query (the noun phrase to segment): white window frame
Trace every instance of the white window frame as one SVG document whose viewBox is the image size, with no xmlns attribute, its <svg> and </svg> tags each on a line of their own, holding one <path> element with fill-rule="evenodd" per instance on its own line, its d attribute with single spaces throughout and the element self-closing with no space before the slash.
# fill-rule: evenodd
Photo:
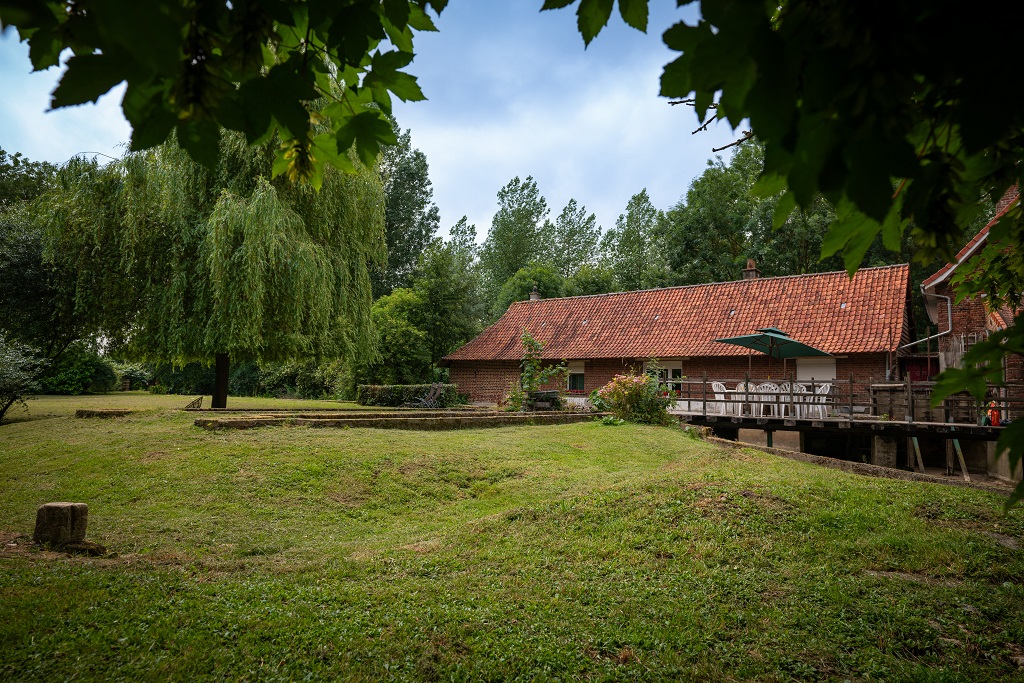
<svg viewBox="0 0 1024 683">
<path fill-rule="evenodd" d="M 581 395 L 586 394 L 585 387 L 585 361 L 570 361 L 567 365 L 567 391 L 574 393 L 572 394 Z M 583 378 L 583 385 L 584 389 L 574 390 L 570 388 L 571 386 L 572 378 L 575 374 Z"/>
</svg>

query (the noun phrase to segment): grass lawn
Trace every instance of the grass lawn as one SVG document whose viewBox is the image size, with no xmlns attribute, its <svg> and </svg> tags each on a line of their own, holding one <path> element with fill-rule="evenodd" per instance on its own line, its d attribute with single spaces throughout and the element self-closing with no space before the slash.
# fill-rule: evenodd
<svg viewBox="0 0 1024 683">
<path fill-rule="evenodd" d="M 150 411 L 182 409 L 197 396 L 167 395 L 153 395 L 144 391 L 133 391 L 83 396 L 64 396 L 48 395 L 32 396 L 22 405 L 14 405 L 4 417 L 3 424 L 56 417 L 72 417 L 77 409 L 125 409 Z M 249 397 L 228 397 L 227 409 L 300 409 L 321 408 L 338 410 L 373 409 L 350 402 L 327 400 L 302 400 Z M 203 407 L 210 408 L 211 396 L 203 396 Z"/>
<path fill-rule="evenodd" d="M 859 477 L 749 450 L 725 450 L 665 428 L 584 424 L 440 432 L 289 428 L 210 432 L 192 426 L 193 415 L 171 410 L 183 397 L 137 395 L 122 399 L 153 410 L 118 419 L 73 419 L 74 407 L 119 407 L 114 396 L 30 401 L 33 419 L 0 427 L 0 680 L 752 680 L 1021 681 L 1024 671 L 1024 513 L 1002 514 L 998 496 L 969 489 Z M 110 558 L 73 558 L 28 547 L 37 505 L 61 499 L 90 504 L 89 538 L 109 547 Z"/>
</svg>

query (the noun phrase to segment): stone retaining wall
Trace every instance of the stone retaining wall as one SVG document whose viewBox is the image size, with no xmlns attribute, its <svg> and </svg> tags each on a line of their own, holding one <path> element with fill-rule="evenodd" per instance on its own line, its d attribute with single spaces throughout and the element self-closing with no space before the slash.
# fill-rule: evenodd
<svg viewBox="0 0 1024 683">
<path fill-rule="evenodd" d="M 459 415 L 418 417 L 396 416 L 379 417 L 309 418 L 287 417 L 217 418 L 200 418 L 195 420 L 195 425 L 207 429 L 247 429 L 271 426 L 297 426 L 331 428 L 360 428 L 426 430 L 446 430 L 480 428 L 520 425 L 544 425 L 578 423 L 594 420 L 595 414 L 554 412 L 550 413 L 474 415 Z"/>
</svg>

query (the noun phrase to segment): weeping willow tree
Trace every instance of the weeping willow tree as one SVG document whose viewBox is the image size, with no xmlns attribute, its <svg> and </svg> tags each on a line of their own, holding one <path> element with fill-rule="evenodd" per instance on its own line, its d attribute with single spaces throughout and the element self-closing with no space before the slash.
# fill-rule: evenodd
<svg viewBox="0 0 1024 683">
<path fill-rule="evenodd" d="M 248 147 L 240 136 L 224 135 L 219 166 L 213 172 L 196 164 L 173 142 L 145 152 L 133 153 L 101 168 L 95 161 L 74 160 L 59 172 L 56 188 L 37 205 L 49 237 L 49 257 L 76 271 L 75 305 L 98 314 L 106 338 L 133 357 L 182 364 L 195 361 L 217 364 L 214 407 L 226 406 L 229 359 L 278 361 L 300 357 L 328 358 L 373 353 L 370 269 L 385 263 L 383 190 L 376 173 L 364 167 L 351 174 L 327 169 L 320 191 L 282 179 L 270 181 L 275 145 Z"/>
</svg>

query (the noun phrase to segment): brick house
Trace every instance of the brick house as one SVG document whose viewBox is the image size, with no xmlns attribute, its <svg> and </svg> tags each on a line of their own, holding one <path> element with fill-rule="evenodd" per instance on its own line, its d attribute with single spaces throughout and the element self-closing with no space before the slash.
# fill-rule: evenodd
<svg viewBox="0 0 1024 683">
<path fill-rule="evenodd" d="M 606 384 L 617 374 L 642 368 L 648 359 L 657 359 L 666 382 L 680 387 L 683 378 L 743 379 L 748 372 L 753 380 L 794 376 L 798 380 L 830 381 L 837 378 L 864 383 L 892 378 L 898 366 L 899 347 L 911 341 L 912 327 L 909 299 L 909 266 L 903 265 L 861 269 L 852 280 L 843 271 L 763 279 L 751 260 L 739 281 L 607 294 L 514 302 L 502 317 L 473 340 L 444 358 L 453 382 L 474 401 L 499 402 L 518 378 L 522 353 L 520 336 L 525 329 L 544 345 L 543 359 L 568 362 L 568 391 L 584 395 Z M 777 327 L 799 341 L 825 351 L 833 356 L 789 360 L 784 373 L 783 362 L 737 346 L 712 341 L 717 338 L 750 334 L 763 327 Z"/>
<path fill-rule="evenodd" d="M 958 252 L 954 260 L 923 281 L 921 288 L 929 318 L 939 331 L 938 344 L 940 368 L 959 367 L 964 353 L 974 344 L 986 338 L 990 333 L 1009 327 L 1020 310 L 1014 311 L 1004 307 L 996 308 L 989 306 L 983 294 L 966 297 L 957 304 L 951 282 L 956 272 L 983 248 L 988 239 L 990 229 L 1019 199 L 1019 189 L 1014 185 L 998 202 L 995 214 L 991 221 Z M 985 453 L 975 457 L 976 461 L 986 460 L 986 473 L 1012 481 L 1020 481 L 1024 473 L 1024 463 L 1019 463 L 1013 471 L 1005 457 L 996 458 L 994 444 L 988 444 Z M 1001 390 L 1003 398 L 1019 399 L 1024 376 L 1024 358 L 1018 355 L 1005 357 L 1003 369 L 1006 381 L 1012 386 Z M 1002 412 L 1001 419 L 1021 419 L 1017 402 L 1013 402 Z"/>
<path fill-rule="evenodd" d="M 997 205 L 995 214 L 991 221 L 968 242 L 957 254 L 953 262 L 947 264 L 924 281 L 921 286 L 929 319 L 939 330 L 938 345 L 940 369 L 960 366 L 963 354 L 974 344 L 986 338 L 990 333 L 1011 326 L 1015 312 L 1005 308 L 993 309 L 987 305 L 983 294 L 965 298 L 955 304 L 955 293 L 951 283 L 956 271 L 980 251 L 986 244 L 991 227 L 1001 218 L 1019 198 L 1018 187 L 1011 187 Z M 1004 369 L 1007 382 L 1024 382 L 1024 359 L 1018 356 L 1008 357 Z"/>
</svg>

